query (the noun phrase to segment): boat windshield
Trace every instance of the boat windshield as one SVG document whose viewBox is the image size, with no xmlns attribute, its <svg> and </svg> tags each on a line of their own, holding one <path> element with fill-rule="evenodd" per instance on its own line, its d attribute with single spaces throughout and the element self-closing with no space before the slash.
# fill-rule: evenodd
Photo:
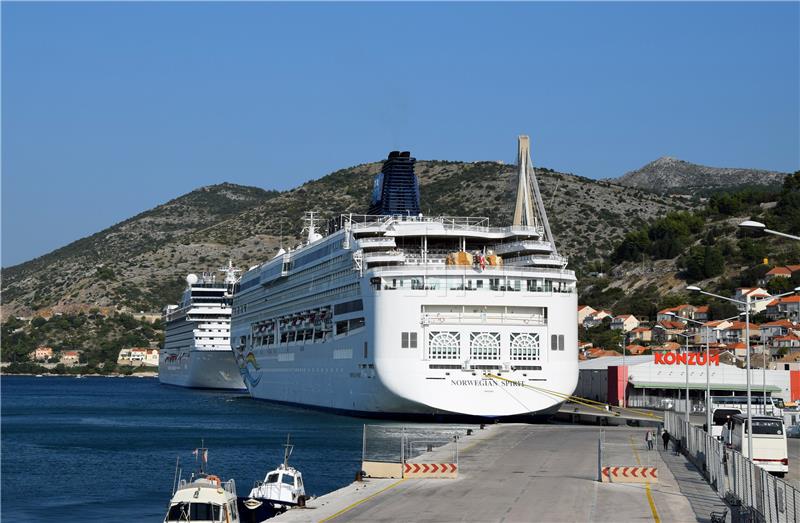
<svg viewBox="0 0 800 523">
<path fill-rule="evenodd" d="M 194 503 L 180 502 L 171 506 L 167 515 L 166 521 L 170 522 L 174 521 L 178 522 L 195 521 L 220 521 L 221 505 L 206 503 Z"/>
<path fill-rule="evenodd" d="M 290 486 L 294 486 L 294 477 L 291 475 L 287 474 L 283 474 L 282 479 L 282 483 L 283 483 Z"/>
<path fill-rule="evenodd" d="M 266 484 L 267 483 L 277 483 L 279 479 L 279 474 L 277 473 L 272 473 L 267 476 Z"/>
</svg>

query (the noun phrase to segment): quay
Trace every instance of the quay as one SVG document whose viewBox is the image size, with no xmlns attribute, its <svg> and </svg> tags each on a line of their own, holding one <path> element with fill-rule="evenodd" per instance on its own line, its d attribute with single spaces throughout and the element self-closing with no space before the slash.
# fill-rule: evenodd
<svg viewBox="0 0 800 523">
<path fill-rule="evenodd" d="M 503 522 L 544 521 L 708 521 L 708 512 L 696 513 L 694 507 L 725 507 L 711 490 L 681 488 L 681 482 L 696 481 L 699 473 L 689 473 L 677 466 L 676 459 L 660 450 L 661 441 L 656 441 L 656 449 L 648 451 L 645 442 L 645 428 L 623 426 L 603 427 L 580 425 L 547 425 L 504 424 L 490 426 L 462 439 L 457 479 L 366 479 L 310 501 L 305 509 L 293 509 L 275 518 L 276 521 L 310 522 L 339 521 L 414 521 L 437 522 L 458 521 Z M 598 440 L 602 435 L 605 463 L 615 463 L 621 466 L 644 466 L 658 468 L 658 479 L 651 483 L 607 483 L 598 481 Z"/>
</svg>

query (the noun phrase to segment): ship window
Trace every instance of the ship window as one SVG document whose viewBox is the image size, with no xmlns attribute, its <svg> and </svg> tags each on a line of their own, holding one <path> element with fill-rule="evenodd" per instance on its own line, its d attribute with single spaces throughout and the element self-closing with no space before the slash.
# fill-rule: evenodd
<svg viewBox="0 0 800 523">
<path fill-rule="evenodd" d="M 511 333 L 510 354 L 512 360 L 539 360 L 539 342 L 540 338 L 538 333 Z"/>
<path fill-rule="evenodd" d="M 470 357 L 477 359 L 500 359 L 500 334 L 487 332 L 472 332 L 470 335 Z"/>
<path fill-rule="evenodd" d="M 274 473 L 268 475 L 266 483 L 277 483 L 279 478 L 279 474 L 278 473 Z"/>
<path fill-rule="evenodd" d="M 290 486 L 294 486 L 294 477 L 291 475 L 287 474 L 283 474 L 282 477 L 282 483 Z"/>
<path fill-rule="evenodd" d="M 460 357 L 460 336 L 458 332 L 431 332 L 429 335 L 429 357 L 432 359 L 454 359 Z"/>
<path fill-rule="evenodd" d="M 483 280 L 476 280 L 476 288 L 479 289 L 483 288 Z"/>
<path fill-rule="evenodd" d="M 417 348 L 417 332 L 401 332 L 401 348 Z"/>
<path fill-rule="evenodd" d="M 409 344 L 409 348 L 417 348 L 417 332 L 412 332 L 410 333 Z"/>
<path fill-rule="evenodd" d="M 489 281 L 490 290 L 494 290 L 495 291 L 499 290 L 500 284 L 500 279 L 498 278 L 490 278 Z"/>
<path fill-rule="evenodd" d="M 551 350 L 558 350 L 558 337 L 556 334 L 552 334 L 551 337 Z"/>
<path fill-rule="evenodd" d="M 564 335 L 559 335 L 558 338 L 559 351 L 564 351 Z"/>
<path fill-rule="evenodd" d="M 409 348 L 409 333 L 407 332 L 402 332 L 401 335 L 401 348 Z"/>
</svg>

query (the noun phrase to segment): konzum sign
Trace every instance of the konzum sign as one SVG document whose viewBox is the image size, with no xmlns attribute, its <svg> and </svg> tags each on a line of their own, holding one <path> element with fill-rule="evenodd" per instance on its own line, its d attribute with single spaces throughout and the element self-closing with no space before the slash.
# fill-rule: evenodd
<svg viewBox="0 0 800 523">
<path fill-rule="evenodd" d="M 689 365 L 714 365 L 719 366 L 719 355 L 712 355 L 707 359 L 705 353 L 683 353 L 677 354 L 673 352 L 662 353 L 656 352 L 654 355 L 654 364 L 674 365 L 678 364 Z"/>
</svg>

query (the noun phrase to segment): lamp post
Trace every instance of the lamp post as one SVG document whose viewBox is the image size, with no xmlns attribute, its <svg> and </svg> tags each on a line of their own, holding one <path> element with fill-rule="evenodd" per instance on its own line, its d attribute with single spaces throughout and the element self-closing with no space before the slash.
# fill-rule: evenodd
<svg viewBox="0 0 800 523">
<path fill-rule="evenodd" d="M 685 338 L 685 346 L 684 353 L 686 357 L 685 370 L 685 384 L 686 388 L 685 393 L 685 415 L 687 427 L 690 425 L 690 416 L 689 399 L 690 395 L 689 380 L 689 367 L 688 363 L 689 359 L 689 340 L 691 336 L 687 334 L 676 333 L 677 335 Z"/>
<path fill-rule="evenodd" d="M 706 333 L 705 348 L 706 356 L 705 360 L 706 370 L 706 394 L 705 398 L 706 420 L 706 431 L 711 434 L 712 421 L 711 402 L 710 379 L 710 336 L 711 330 L 707 323 L 692 319 L 679 316 L 672 311 L 669 315 L 675 318 L 681 318 L 685 321 L 704 326 Z M 742 314 L 721 320 L 719 321 L 722 322 L 737 318 Z"/>
<path fill-rule="evenodd" d="M 704 291 L 698 286 L 693 285 L 685 287 L 687 291 L 703 294 L 734 303 L 745 306 L 745 326 L 746 338 L 745 342 L 746 358 L 747 400 L 747 410 L 748 458 L 752 460 L 752 395 L 750 375 L 750 334 L 749 327 L 750 323 L 749 318 L 750 316 L 751 304 L 756 304 L 765 301 L 770 301 L 776 298 L 781 297 L 800 292 L 800 287 L 795 288 L 792 292 L 785 293 L 770 297 L 766 299 L 752 301 L 749 295 L 746 296 L 746 300 L 744 301 Z"/>
<path fill-rule="evenodd" d="M 791 239 L 800 241 L 800 237 L 793 235 L 773 230 L 767 229 L 764 223 L 748 220 L 743 222 L 738 225 L 740 228 L 761 231 L 766 233 Z"/>
</svg>

